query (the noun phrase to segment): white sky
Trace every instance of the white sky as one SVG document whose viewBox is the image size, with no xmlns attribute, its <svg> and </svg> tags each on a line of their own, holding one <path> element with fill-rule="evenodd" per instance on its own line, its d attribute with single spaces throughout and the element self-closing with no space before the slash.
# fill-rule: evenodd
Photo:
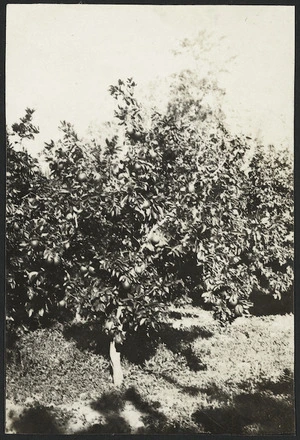
<svg viewBox="0 0 300 440">
<path fill-rule="evenodd" d="M 228 66 L 228 71 L 219 76 L 220 85 L 226 89 L 225 111 L 232 128 L 254 136 L 260 136 L 264 142 L 293 147 L 294 39 L 294 6 L 171 6 L 109 5 L 15 5 L 9 4 L 7 14 L 6 112 L 9 126 L 24 114 L 25 107 L 36 108 L 34 122 L 39 126 L 41 132 L 31 151 L 35 154 L 42 149 L 43 142 L 56 137 L 58 124 L 63 119 L 74 124 L 80 135 L 84 135 L 90 123 L 104 121 L 111 118 L 114 102 L 108 92 L 109 85 L 130 76 L 142 87 L 147 87 L 148 82 L 162 79 L 187 67 L 186 60 L 171 53 L 185 37 L 192 38 L 200 31 L 212 32 L 216 40 L 225 35 L 223 42 L 207 55 L 217 66 L 227 56 L 237 56 Z"/>
</svg>

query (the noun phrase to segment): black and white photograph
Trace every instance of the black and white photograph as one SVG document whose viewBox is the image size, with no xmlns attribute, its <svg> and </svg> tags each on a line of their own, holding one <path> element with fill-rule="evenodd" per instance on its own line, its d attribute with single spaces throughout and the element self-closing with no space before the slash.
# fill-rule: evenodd
<svg viewBox="0 0 300 440">
<path fill-rule="evenodd" d="M 99 434 L 164 434 L 270 436 L 295 434 L 294 332 L 294 118 L 295 6 L 247 5 L 19 4 L 6 6 L 5 105 L 6 116 L 5 371 L 5 433 L 74 435 Z"/>
</svg>

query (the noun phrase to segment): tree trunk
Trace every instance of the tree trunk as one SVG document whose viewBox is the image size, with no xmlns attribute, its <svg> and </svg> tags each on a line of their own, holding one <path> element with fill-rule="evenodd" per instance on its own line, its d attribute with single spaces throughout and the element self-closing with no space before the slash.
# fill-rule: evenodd
<svg viewBox="0 0 300 440">
<path fill-rule="evenodd" d="M 109 351 L 110 357 L 110 364 L 112 369 L 112 373 L 114 385 L 119 386 L 122 384 L 123 380 L 123 375 L 120 357 L 120 353 L 121 352 L 117 351 L 114 338 L 113 338 L 110 343 L 110 347 Z M 121 316 L 122 312 L 122 307 L 118 307 L 116 314 L 117 321 L 118 320 L 119 320 Z"/>
<path fill-rule="evenodd" d="M 121 353 L 116 350 L 115 341 L 111 339 L 110 346 L 110 364 L 112 369 L 112 373 L 114 385 L 119 386 L 122 384 L 123 379 L 123 375 L 120 358 L 120 354 Z"/>
</svg>

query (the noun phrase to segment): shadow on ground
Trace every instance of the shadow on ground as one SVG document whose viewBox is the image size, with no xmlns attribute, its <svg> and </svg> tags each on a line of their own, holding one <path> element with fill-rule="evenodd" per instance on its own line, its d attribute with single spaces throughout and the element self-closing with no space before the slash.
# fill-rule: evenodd
<svg viewBox="0 0 300 440">
<path fill-rule="evenodd" d="M 179 353 L 186 358 L 187 366 L 193 371 L 199 371 L 206 370 L 208 366 L 204 365 L 199 357 L 194 354 L 192 347 L 192 343 L 198 338 L 207 339 L 213 336 L 213 333 L 203 328 L 193 326 L 187 329 L 176 329 L 168 325 L 164 325 L 161 334 L 161 341 L 175 354 Z"/>
<path fill-rule="evenodd" d="M 113 392 L 103 394 L 100 398 L 91 404 L 92 409 L 99 412 L 105 419 L 105 423 L 97 423 L 75 433 L 76 434 L 84 434 L 125 433 L 131 433 L 131 427 L 127 420 L 122 416 L 121 412 L 124 408 L 125 402 L 124 402 L 122 394 L 116 391 L 111 391 Z"/>
<path fill-rule="evenodd" d="M 93 410 L 99 411 L 99 414 L 104 415 L 106 422 L 103 424 L 95 424 L 74 434 L 102 434 L 106 433 L 143 434 L 148 434 L 163 433 L 167 434 L 176 433 L 192 433 L 192 430 L 179 426 L 173 422 L 171 423 L 165 415 L 160 410 L 160 402 L 149 402 L 142 398 L 142 397 L 135 387 L 131 387 L 123 392 L 112 392 L 104 394 L 100 399 L 94 402 L 91 406 Z M 141 426 L 137 429 L 133 430 L 130 424 L 122 414 L 126 402 L 130 402 L 141 417 L 141 420 L 144 426 Z"/>
<path fill-rule="evenodd" d="M 193 371 L 197 371 L 206 370 L 207 367 L 201 361 L 194 353 L 192 348 L 192 344 L 194 340 L 200 337 L 206 339 L 212 337 L 213 333 L 204 328 L 193 326 L 187 329 L 177 328 L 173 328 L 171 323 L 161 323 L 161 328 L 159 334 L 153 331 L 149 338 L 145 331 L 141 330 L 131 335 L 121 348 L 122 355 L 130 362 L 139 365 L 143 365 L 146 360 L 148 360 L 155 354 L 158 344 L 163 343 L 175 354 L 179 353 L 186 358 L 187 365 Z M 74 340 L 78 349 L 82 350 L 90 350 L 97 354 L 107 357 L 109 349 L 109 337 L 102 332 L 100 324 L 94 323 L 77 323 L 65 328 L 63 332 L 64 336 L 67 340 Z M 180 320 L 181 314 L 177 312 L 176 317 Z"/>
<path fill-rule="evenodd" d="M 17 433 L 26 434 L 35 434 L 39 433 L 46 434 L 61 434 L 62 431 L 56 418 L 46 407 L 39 405 L 29 408 L 25 409 L 22 414 L 18 417 L 11 416 L 12 421 L 11 424 L 11 429 Z"/>
<path fill-rule="evenodd" d="M 154 333 L 150 338 L 141 332 L 130 337 L 129 341 L 124 343 L 122 350 L 122 354 L 132 363 L 140 365 L 143 365 L 145 361 L 150 359 L 155 354 L 158 344 L 162 343 L 175 354 L 179 353 L 186 358 L 187 366 L 193 371 L 197 371 L 206 370 L 206 365 L 202 363 L 198 356 L 195 355 L 192 348 L 193 341 L 199 337 L 202 338 L 209 338 L 213 336 L 213 333 L 205 329 L 194 326 L 188 329 L 179 329 L 173 328 L 171 324 L 163 323 L 162 322 L 159 336 Z"/>
<path fill-rule="evenodd" d="M 169 420 L 162 410 L 159 402 L 150 402 L 142 396 L 134 386 L 124 390 L 115 390 L 105 393 L 89 405 L 93 411 L 99 412 L 99 420 L 103 420 L 71 434 L 110 434 L 114 433 L 131 434 L 154 434 L 189 433 L 204 432 L 214 434 L 239 434 L 243 435 L 288 434 L 295 434 L 294 417 L 293 394 L 293 385 L 292 377 L 286 379 L 277 384 L 270 381 L 262 382 L 255 393 L 243 393 L 236 395 L 228 404 L 228 396 L 216 387 L 190 390 L 182 388 L 184 400 L 184 393 L 205 393 L 217 400 L 220 406 L 219 408 L 200 408 L 193 413 L 190 420 L 185 420 L 185 426 L 180 425 L 180 421 Z M 12 430 L 19 434 L 69 434 L 66 428 L 68 420 L 68 415 L 62 416 L 61 411 L 57 409 L 53 410 L 39 405 L 25 409 L 20 416 L 10 417 Z M 141 422 L 137 428 L 133 427 L 130 418 L 125 416 L 124 409 L 129 402 L 135 415 L 139 417 Z M 173 379 L 173 384 L 180 387 Z M 194 428 L 198 426 L 198 430 Z"/>
<path fill-rule="evenodd" d="M 64 328 L 63 334 L 66 340 L 74 340 L 78 349 L 82 350 L 90 350 L 97 354 L 107 356 L 109 349 L 109 337 L 102 332 L 100 324 L 87 322 L 88 323 L 81 323 L 69 325 L 69 326 Z"/>
<path fill-rule="evenodd" d="M 122 414 L 126 402 L 131 402 L 136 410 L 142 414 L 142 419 L 145 427 L 141 427 L 135 432 L 138 433 L 155 432 L 160 429 L 167 420 L 167 418 L 156 409 L 161 405 L 158 403 L 154 403 L 150 404 L 143 399 L 134 387 L 131 387 L 123 392 L 111 392 L 105 394 L 91 405 L 92 409 L 97 411 L 105 417 L 106 422 L 102 425 L 98 424 L 91 426 L 87 429 L 79 432 L 76 434 L 107 433 L 132 433 L 132 428 L 131 426 Z"/>
<path fill-rule="evenodd" d="M 172 377 L 164 373 L 160 373 L 160 375 L 163 379 L 171 384 L 177 386 L 175 387 L 180 388 L 181 391 L 191 396 L 195 396 L 199 394 L 203 390 L 199 387 L 195 386 L 188 386 L 182 385 L 176 380 Z"/>
<path fill-rule="evenodd" d="M 274 384 L 270 381 L 263 381 L 258 387 L 258 392 L 247 394 L 240 394 L 234 397 L 230 405 L 226 404 L 226 395 L 216 389 L 208 389 L 203 391 L 214 396 L 214 398 L 223 403 L 220 408 L 200 409 L 193 414 L 192 418 L 196 424 L 202 426 L 204 432 L 208 432 L 212 434 L 240 434 L 244 435 L 251 434 L 263 435 L 268 434 L 295 434 L 295 418 L 293 392 L 293 382 L 292 378 L 285 378 L 287 379 Z"/>
</svg>

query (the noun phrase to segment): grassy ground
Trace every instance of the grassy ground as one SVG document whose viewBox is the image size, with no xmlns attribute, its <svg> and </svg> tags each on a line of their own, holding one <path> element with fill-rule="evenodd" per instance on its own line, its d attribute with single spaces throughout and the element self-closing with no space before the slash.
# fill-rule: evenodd
<svg viewBox="0 0 300 440">
<path fill-rule="evenodd" d="M 170 310 L 162 326 L 159 339 L 147 343 L 139 337 L 124 349 L 123 363 L 125 380 L 122 387 L 117 389 L 112 385 L 107 356 L 107 342 L 96 327 L 85 325 L 64 329 L 59 328 L 36 331 L 23 337 L 12 351 L 8 352 L 7 363 L 7 409 L 6 430 L 10 433 L 47 433 L 56 434 L 113 433 L 188 433 L 273 434 L 294 433 L 293 385 L 293 315 L 239 318 L 230 327 L 223 329 L 215 322 L 209 312 L 190 306 Z"/>
</svg>

